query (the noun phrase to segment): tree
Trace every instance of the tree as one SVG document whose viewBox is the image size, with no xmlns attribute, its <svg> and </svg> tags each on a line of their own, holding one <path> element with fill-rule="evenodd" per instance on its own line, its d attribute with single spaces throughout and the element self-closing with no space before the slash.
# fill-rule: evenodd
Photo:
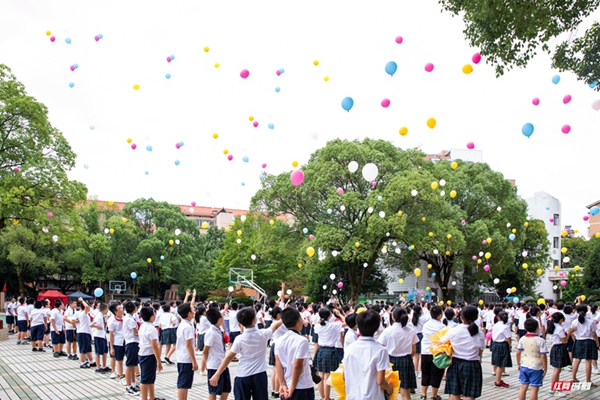
<svg viewBox="0 0 600 400">
<path fill-rule="evenodd" d="M 487 57 L 487 61 L 496 67 L 497 76 L 514 67 L 525 67 L 531 58 L 535 56 L 539 50 L 552 54 L 552 66 L 563 71 L 572 71 L 582 80 L 588 84 L 593 85 L 600 81 L 600 24 L 596 21 L 581 35 L 575 34 L 584 21 L 600 7 L 600 0 L 571 1 L 557 0 L 529 1 L 509 0 L 492 0 L 488 1 L 470 0 L 439 0 L 443 10 L 450 12 L 455 16 L 461 16 L 466 25 L 464 33 L 471 46 L 479 48 L 482 55 Z M 565 32 L 569 37 L 557 46 L 553 53 L 550 44 Z M 600 86 L 595 86 L 596 90 L 600 90 Z"/>
<path fill-rule="evenodd" d="M 573 267 L 578 266 L 583 268 L 587 266 L 587 261 L 589 257 L 593 247 L 594 240 L 587 240 L 582 237 L 575 237 L 571 238 L 562 238 L 562 246 L 567 249 L 567 253 L 564 255 L 570 258 L 568 265 Z M 565 266 L 568 264 L 564 264 Z"/>
<path fill-rule="evenodd" d="M 577 297 L 583 293 L 589 296 L 600 296 L 600 240 L 593 238 L 589 240 L 591 249 L 583 270 L 583 278 L 581 281 L 583 284 L 583 292 L 575 293 Z M 571 283 L 571 279 L 569 279 L 569 283 Z M 579 280 L 579 277 L 574 279 Z"/>
</svg>

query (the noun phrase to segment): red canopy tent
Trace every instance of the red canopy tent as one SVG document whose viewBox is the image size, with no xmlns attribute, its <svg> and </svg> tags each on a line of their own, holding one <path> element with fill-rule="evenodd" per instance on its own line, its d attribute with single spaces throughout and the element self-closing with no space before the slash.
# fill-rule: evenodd
<svg viewBox="0 0 600 400">
<path fill-rule="evenodd" d="M 55 290 L 48 290 L 38 295 L 37 300 L 48 299 L 50 300 L 50 308 L 54 308 L 54 303 L 56 299 L 60 299 L 66 306 L 68 303 L 68 297 L 65 295 Z"/>
</svg>

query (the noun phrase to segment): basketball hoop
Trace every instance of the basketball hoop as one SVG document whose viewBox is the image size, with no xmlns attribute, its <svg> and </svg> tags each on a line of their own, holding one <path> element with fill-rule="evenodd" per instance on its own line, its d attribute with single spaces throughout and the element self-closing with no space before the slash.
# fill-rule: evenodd
<svg viewBox="0 0 600 400">
<path fill-rule="evenodd" d="M 115 290 L 116 294 L 119 295 L 121 291 L 121 287 L 120 285 L 116 285 Z"/>
</svg>

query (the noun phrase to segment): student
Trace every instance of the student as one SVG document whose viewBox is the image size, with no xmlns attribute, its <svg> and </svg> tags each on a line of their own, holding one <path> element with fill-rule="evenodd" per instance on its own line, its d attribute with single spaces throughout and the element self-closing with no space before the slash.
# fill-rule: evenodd
<svg viewBox="0 0 600 400">
<path fill-rule="evenodd" d="M 357 334 L 356 313 L 351 313 L 345 317 L 345 321 L 347 328 L 348 328 L 344 337 L 344 349 L 347 349 L 349 345 L 355 342 L 358 338 Z"/>
<path fill-rule="evenodd" d="M 444 315 L 441 307 L 437 305 L 430 308 L 430 318 L 423 326 L 422 331 L 423 337 L 421 341 L 421 368 L 422 372 L 421 381 L 421 386 L 422 392 L 421 399 L 427 399 L 428 386 L 432 386 L 432 400 L 442 400 L 438 395 L 438 391 L 444 374 L 444 369 L 439 369 L 433 362 L 433 356 L 430 350 L 431 341 L 430 337 L 446 327 L 441 321 Z"/>
<path fill-rule="evenodd" d="M 139 350 L 138 355 L 141 374 L 140 385 L 140 393 L 142 399 L 165 400 L 160 398 L 155 397 L 155 383 L 157 370 L 162 372 L 162 364 L 160 358 L 160 348 L 158 342 L 158 332 L 154 326 L 155 312 L 153 308 L 144 306 L 140 311 L 140 316 L 143 322 L 138 331 L 139 345 Z"/>
<path fill-rule="evenodd" d="M 237 318 L 237 314 L 239 306 L 235 301 L 231 305 L 231 309 L 229 312 L 229 318 L 230 346 L 233 346 L 235 340 L 241 333 L 239 324 Z"/>
<path fill-rule="evenodd" d="M 301 330 L 304 324 L 302 317 L 298 310 L 291 307 L 281 311 L 281 319 L 285 328 L 285 334 L 278 339 L 277 346 L 275 353 L 275 367 L 274 372 L 278 378 L 278 386 L 281 397 L 290 400 L 315 400 L 314 385 L 311 375 L 309 363 L 310 357 L 309 346 L 309 342 L 300 335 Z M 277 331 L 282 331 L 283 327 Z"/>
<path fill-rule="evenodd" d="M 94 317 L 93 321 L 90 325 L 94 342 L 96 368 L 95 373 L 103 373 L 112 370 L 107 365 L 107 358 L 108 350 L 106 338 L 106 316 L 108 312 L 108 305 L 104 303 L 100 303 L 98 308 L 99 312 Z"/>
<path fill-rule="evenodd" d="M 422 331 L 425 323 L 427 322 L 428 318 L 424 313 L 422 307 L 418 305 L 414 305 L 412 312 L 412 319 L 411 321 L 414 327 L 419 340 L 416 346 L 416 353 L 413 358 L 417 378 L 421 378 L 421 350 L 423 335 Z"/>
<path fill-rule="evenodd" d="M 196 324 L 197 339 L 196 348 L 197 354 L 201 354 L 203 350 L 204 346 L 204 338 L 205 334 L 210 328 L 210 323 L 206 317 L 206 309 L 204 305 L 200 305 L 197 309 L 195 314 Z"/>
<path fill-rule="evenodd" d="M 344 367 L 344 378 L 346 382 L 346 400 L 385 400 L 384 392 L 391 395 L 393 388 L 385 379 L 385 372 L 389 367 L 389 358 L 388 351 L 376 342 L 373 336 L 380 326 L 381 320 L 379 313 L 373 310 L 368 310 L 357 315 L 356 319 L 360 336 L 357 341 L 346 350 L 343 361 Z"/>
<path fill-rule="evenodd" d="M 274 367 L 276 366 L 275 349 L 276 345 L 282 336 L 287 332 L 287 328 L 283 325 L 273 333 L 272 338 L 273 343 L 270 347 L 269 361 L 269 365 Z M 272 391 L 271 395 L 275 398 L 279 398 L 280 392 L 280 378 L 277 369 L 273 368 L 272 372 L 271 383 Z M 282 311 L 280 307 L 276 306 L 271 309 L 272 321 L 269 327 L 269 329 L 272 324 L 274 320 L 276 322 L 281 320 L 281 313 Z"/>
<path fill-rule="evenodd" d="M 89 368 L 96 365 L 96 363 L 92 361 L 91 344 L 91 330 L 90 325 L 91 323 L 89 315 L 90 309 L 89 305 L 80 297 L 76 306 L 80 309 L 76 313 L 73 321 L 77 327 L 77 341 L 79 345 L 79 352 L 80 368 Z"/>
<path fill-rule="evenodd" d="M 538 322 L 532 318 L 527 318 L 524 325 L 528 333 L 519 340 L 516 357 L 517 365 L 520 372 L 519 378 L 521 385 L 519 393 L 519 400 L 525 400 L 527 395 L 527 389 L 531 386 L 530 400 L 537 400 L 539 389 L 543 384 L 543 380 L 547 371 L 547 350 L 546 341 L 536 334 L 539 328 Z"/>
<path fill-rule="evenodd" d="M 550 365 L 554 367 L 551 382 L 552 383 L 551 388 L 553 387 L 554 382 L 559 381 L 562 369 L 572 364 L 571 362 L 567 348 L 566 343 L 570 334 L 566 332 L 562 325 L 565 321 L 564 314 L 558 311 L 551 313 L 551 317 L 548 323 L 547 333 L 550 334 L 550 339 L 552 346 L 550 354 Z M 552 390 L 548 393 L 551 395 L 556 395 L 557 391 Z"/>
<path fill-rule="evenodd" d="M 519 316 L 518 319 L 515 317 L 518 321 L 517 326 L 517 335 L 518 341 L 519 339 L 527 334 L 524 324 L 527 318 L 527 315 L 529 311 L 529 306 L 525 304 L 521 307 L 521 311 L 516 314 Z"/>
<path fill-rule="evenodd" d="M 225 357 L 225 344 L 223 334 L 218 327 L 223 324 L 223 317 L 218 308 L 210 307 L 206 314 L 207 318 L 211 324 L 210 330 L 205 333 L 203 356 L 201 371 L 207 371 L 209 400 L 216 400 L 218 395 L 221 400 L 226 400 L 231 390 L 231 383 L 229 369 L 225 368 L 220 375 L 217 385 L 211 385 L 211 379 L 221 364 Z"/>
<path fill-rule="evenodd" d="M 492 332 L 492 344 L 491 348 L 492 356 L 492 365 L 495 371 L 496 379 L 494 383 L 495 387 L 507 388 L 510 386 L 501 379 L 506 367 L 512 368 L 511 348 L 512 344 L 512 333 L 510 329 L 508 312 L 500 311 L 497 316 L 497 322 L 493 325 Z"/>
<path fill-rule="evenodd" d="M 13 329 L 15 321 L 15 316 L 14 312 L 13 305 L 15 302 L 15 298 L 13 297 L 10 301 L 6 301 L 5 304 L 5 309 L 7 328 L 10 334 L 14 333 L 14 329 Z"/>
<path fill-rule="evenodd" d="M 123 319 L 123 336 L 125 341 L 126 369 L 125 373 L 126 387 L 126 394 L 133 395 L 139 394 L 140 390 L 136 384 L 135 377 L 136 369 L 139 363 L 139 359 L 138 355 L 139 351 L 139 340 L 138 325 L 135 319 L 135 315 L 137 310 L 137 306 L 134 302 L 128 301 L 125 305 L 126 314 Z"/>
<path fill-rule="evenodd" d="M 112 314 L 108 321 L 109 340 L 108 341 L 110 349 L 111 371 L 110 379 L 125 378 L 125 375 L 123 369 L 123 361 L 125 353 L 123 330 L 123 307 L 118 303 L 112 303 L 109 308 L 109 309 Z"/>
<path fill-rule="evenodd" d="M 176 352 L 178 375 L 177 385 L 178 391 L 178 400 L 187 400 L 189 388 L 191 390 L 193 383 L 194 371 L 198 371 L 198 366 L 194 352 L 194 329 L 192 323 L 194 316 L 190 303 L 183 303 L 178 308 L 178 313 L 182 321 L 177 329 Z"/>
<path fill-rule="evenodd" d="M 343 326 L 341 322 L 336 322 L 332 321 L 332 313 L 328 307 L 322 307 L 319 312 L 320 319 L 318 323 L 315 327 L 315 333 L 318 334 L 318 346 L 314 359 L 314 365 L 322 379 L 318 386 L 319 394 L 322 399 L 328 400 L 331 388 L 326 382 L 331 372 L 338 369 L 340 362 L 337 350 L 335 347 L 337 340 L 343 340 Z M 340 312 L 332 306 L 333 311 L 338 313 Z"/>
<path fill-rule="evenodd" d="M 53 351 L 53 355 L 56 359 L 61 356 L 67 356 L 67 353 L 63 352 L 63 348 L 65 341 L 64 325 L 63 314 L 64 305 L 60 299 L 56 299 L 54 304 L 54 308 L 50 314 L 51 340 Z"/>
<path fill-rule="evenodd" d="M 571 305 L 568 304 L 563 306 L 563 312 L 565 317 L 565 321 L 563 325 L 568 332 L 572 326 L 573 322 L 577 319 L 578 315 Z M 573 362 L 573 358 L 574 336 L 570 334 L 568 338 L 567 344 L 567 348 L 571 362 Z M 568 370 L 572 370 L 572 366 L 567 366 L 566 369 Z M 559 302 L 559 307 L 561 304 Z"/>
<path fill-rule="evenodd" d="M 175 315 L 171 312 L 171 307 L 168 305 L 163 306 L 163 307 L 163 313 L 160 319 L 160 323 L 159 324 L 161 332 L 161 344 L 160 349 L 162 354 L 162 346 L 166 344 L 165 356 L 162 362 L 170 364 L 175 364 L 169 359 L 175 351 L 176 337 L 176 329 L 177 319 Z"/>
<path fill-rule="evenodd" d="M 460 312 L 460 316 L 461 324 L 452 329 L 441 338 L 440 343 L 450 342 L 452 346 L 452 363 L 446 371 L 446 378 L 445 393 L 450 395 L 450 400 L 460 400 L 462 395 L 462 400 L 471 400 L 481 396 L 482 386 L 483 381 L 481 363 L 481 358 L 482 354 L 485 349 L 485 337 L 475 322 L 478 318 L 478 310 L 475 306 L 466 305 Z"/>
<path fill-rule="evenodd" d="M 42 309 L 44 312 L 45 317 L 47 321 L 46 328 L 44 332 L 43 345 L 43 347 L 48 348 L 53 348 L 50 344 L 50 332 L 51 328 L 50 323 L 50 313 L 51 315 L 50 300 L 48 299 L 43 299 L 42 301 L 42 305 L 43 305 Z"/>
<path fill-rule="evenodd" d="M 27 307 L 25 303 L 25 298 L 21 296 L 18 300 L 19 304 L 16 309 L 18 334 L 17 345 L 22 344 L 27 345 L 26 340 L 26 334 L 28 329 L 29 321 L 29 317 L 27 314 Z"/>
<path fill-rule="evenodd" d="M 43 343 L 44 333 L 46 329 L 48 323 L 45 311 L 43 310 L 41 301 L 35 301 L 34 308 L 29 316 L 29 321 L 31 329 L 30 333 L 32 350 L 34 352 L 46 352 L 43 348 Z"/>
<path fill-rule="evenodd" d="M 392 319 L 393 323 L 379 336 L 378 342 L 387 348 L 389 355 L 389 361 L 392 365 L 392 370 L 398 371 L 400 380 L 400 394 L 403 400 L 410 400 L 411 396 L 410 390 L 417 388 L 416 376 L 412 357 L 416 354 L 416 345 L 419 340 L 413 327 L 409 323 L 408 315 L 405 309 L 401 307 L 395 307 L 392 312 Z M 347 338 L 350 333 L 350 330 L 345 337 Z"/>
<path fill-rule="evenodd" d="M 29 341 L 31 340 L 30 331 L 31 326 L 30 325 L 30 317 L 32 312 L 34 308 L 35 299 L 30 297 L 26 299 L 26 309 L 27 321 L 28 327 L 27 325 L 27 330 L 25 333 L 25 338 L 28 342 Z"/>
<path fill-rule="evenodd" d="M 455 321 L 456 314 L 454 310 L 453 309 L 449 307 L 444 312 L 445 320 L 445 324 L 450 330 L 458 325 Z"/>
<path fill-rule="evenodd" d="M 594 323 L 586 317 L 588 310 L 586 305 L 579 305 L 576 310 L 578 314 L 578 318 L 572 323 L 569 333 L 575 337 L 575 341 L 572 354 L 573 361 L 572 374 L 572 380 L 576 382 L 576 376 L 581 360 L 585 360 L 585 372 L 586 382 L 591 382 L 592 360 L 598 360 L 598 353 L 599 341 L 596 332 L 596 327 Z M 597 387 L 595 383 L 591 383 L 591 387 Z"/>
<path fill-rule="evenodd" d="M 272 338 L 273 333 L 281 326 L 282 322 L 280 321 L 273 323 L 270 329 L 257 330 L 256 325 L 256 313 L 253 307 L 244 307 L 236 313 L 237 322 L 244 327 L 244 332 L 236 338 L 228 353 L 210 380 L 211 386 L 217 386 L 220 375 L 228 366 L 231 361 L 236 355 L 240 354 L 240 361 L 237 370 L 237 375 L 234 381 L 234 396 L 235 400 L 268 399 L 268 389 L 267 366 L 265 356 L 268 341 Z M 230 313 L 230 328 L 233 326 Z"/>
<path fill-rule="evenodd" d="M 77 350 L 76 325 L 73 321 L 75 320 L 76 309 L 77 305 L 77 300 L 70 300 L 68 304 L 69 304 L 63 315 L 63 320 L 65 323 L 66 343 L 66 347 L 68 355 L 67 359 L 73 360 L 77 360 Z"/>
</svg>

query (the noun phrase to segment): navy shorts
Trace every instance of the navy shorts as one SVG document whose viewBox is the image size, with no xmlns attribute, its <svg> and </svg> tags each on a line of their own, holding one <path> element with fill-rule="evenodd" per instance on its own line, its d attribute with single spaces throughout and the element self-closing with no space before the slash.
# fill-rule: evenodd
<svg viewBox="0 0 600 400">
<path fill-rule="evenodd" d="M 27 332 L 27 321 L 23 320 L 19 320 L 17 321 L 18 331 L 21 332 Z"/>
<path fill-rule="evenodd" d="M 135 342 L 131 342 L 133 343 L 126 344 L 125 347 L 126 363 L 126 367 L 133 367 L 138 366 L 139 363 L 138 358 L 139 347 L 139 343 Z"/>
<path fill-rule="evenodd" d="M 191 389 L 193 384 L 194 372 L 192 369 L 192 363 L 177 363 L 178 374 L 177 385 L 177 389 Z"/>
<path fill-rule="evenodd" d="M 94 346 L 95 354 L 99 355 L 103 355 L 108 353 L 107 342 L 105 338 L 95 337 L 94 340 Z"/>
<path fill-rule="evenodd" d="M 230 332 L 229 337 L 230 335 L 230 344 L 233 344 L 235 340 L 235 338 L 241 334 L 241 332 L 237 331 L 239 332 Z"/>
<path fill-rule="evenodd" d="M 14 316 L 10 315 L 6 316 L 6 321 L 7 325 L 11 325 L 14 324 Z"/>
<path fill-rule="evenodd" d="M 268 380 L 266 371 L 245 377 L 236 377 L 234 383 L 234 398 L 237 400 L 265 399 L 269 399 L 268 386 Z"/>
<path fill-rule="evenodd" d="M 44 336 L 44 325 L 42 324 L 43 325 L 38 325 L 31 327 L 30 337 L 32 341 L 42 341 Z"/>
<path fill-rule="evenodd" d="M 44 335 L 49 335 L 51 332 L 51 324 L 49 323 L 47 324 L 47 328 L 44 332 Z"/>
<path fill-rule="evenodd" d="M 122 362 L 125 356 L 125 350 L 124 346 L 113 345 L 114 352 L 114 357 L 111 353 L 110 356 L 111 358 L 115 358 L 117 362 Z"/>
<path fill-rule="evenodd" d="M 156 359 L 154 355 L 148 355 L 146 356 L 139 356 L 139 363 L 141 376 L 140 379 L 140 384 L 146 384 L 151 385 L 155 383 L 156 377 L 157 363 Z"/>
<path fill-rule="evenodd" d="M 208 393 L 214 395 L 220 395 L 224 393 L 231 393 L 231 382 L 229 370 L 227 367 L 220 376 L 219 381 L 217 386 L 210 385 L 210 380 L 216 372 L 216 370 L 207 369 Z"/>
<path fill-rule="evenodd" d="M 295 389 L 295 390 L 292 396 L 287 399 L 288 400 L 315 400 L 315 395 L 314 388 L 308 388 L 306 389 Z"/>
<path fill-rule="evenodd" d="M 91 344 L 91 335 L 87 333 L 77 333 L 77 341 L 79 345 L 79 352 L 80 354 L 84 354 L 91 353 L 92 349 Z"/>
<path fill-rule="evenodd" d="M 54 345 L 64 344 L 65 342 L 65 335 L 62 331 L 58 333 L 58 334 L 53 331 L 51 333 L 51 343 Z"/>
<path fill-rule="evenodd" d="M 77 342 L 76 331 L 77 330 L 66 330 L 66 339 L 67 343 L 70 343 Z"/>
</svg>

